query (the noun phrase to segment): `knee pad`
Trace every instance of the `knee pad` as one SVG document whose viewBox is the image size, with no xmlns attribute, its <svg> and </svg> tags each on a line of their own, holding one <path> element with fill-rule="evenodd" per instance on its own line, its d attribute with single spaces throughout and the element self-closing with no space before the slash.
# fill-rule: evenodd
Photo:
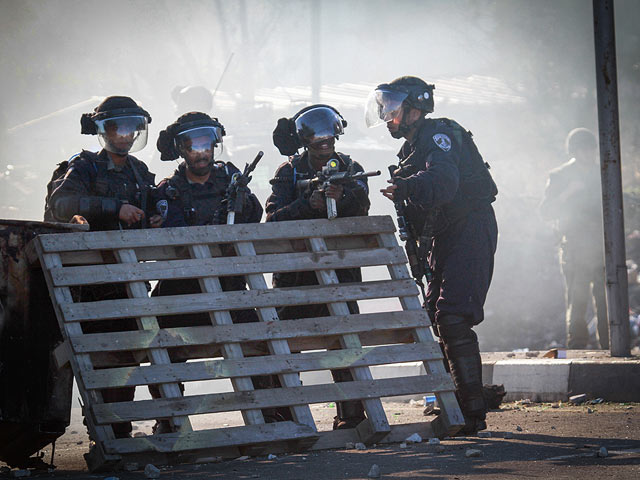
<svg viewBox="0 0 640 480">
<path fill-rule="evenodd" d="M 453 316 L 445 316 L 438 320 L 438 328 L 440 336 L 444 343 L 448 358 L 454 358 L 480 354 L 477 336 L 472 329 L 472 323 L 467 320 L 463 317 Z"/>
</svg>

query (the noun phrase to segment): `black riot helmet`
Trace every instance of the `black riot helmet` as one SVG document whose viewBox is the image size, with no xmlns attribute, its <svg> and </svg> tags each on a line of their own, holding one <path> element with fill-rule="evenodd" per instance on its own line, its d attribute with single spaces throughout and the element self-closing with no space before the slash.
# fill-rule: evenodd
<svg viewBox="0 0 640 480">
<path fill-rule="evenodd" d="M 575 157 L 578 150 L 596 150 L 598 145 L 595 135 L 587 128 L 576 128 L 569 132 L 565 144 L 566 151 L 570 157 Z"/>
<path fill-rule="evenodd" d="M 151 116 L 132 99 L 125 96 L 110 96 L 94 109 L 93 113 L 83 114 L 81 118 L 81 134 L 98 135 L 99 143 L 108 151 L 120 155 L 138 151 L 146 146 L 148 133 L 148 125 L 151 121 Z"/>
<path fill-rule="evenodd" d="M 335 108 L 325 104 L 315 104 L 302 109 L 291 118 L 280 118 L 273 134 L 273 143 L 283 155 L 294 155 L 301 148 L 333 138 L 337 138 L 344 133 L 347 122 Z"/>
<path fill-rule="evenodd" d="M 365 112 L 365 122 L 370 128 L 395 119 L 401 114 L 403 107 L 410 107 L 418 109 L 425 114 L 433 112 L 434 108 L 433 92 L 435 86 L 427 83 L 418 77 L 404 76 L 396 79 L 389 83 L 381 84 L 369 95 Z"/>
<path fill-rule="evenodd" d="M 190 112 L 181 116 L 172 124 L 160 132 L 157 142 L 157 147 L 161 154 L 161 160 L 166 161 L 174 160 L 180 157 L 187 158 L 191 152 L 209 156 L 211 164 L 222 151 L 223 136 L 227 133 L 219 120 L 201 112 Z"/>
<path fill-rule="evenodd" d="M 337 138 L 344 133 L 344 127 L 346 127 L 347 123 L 336 109 L 328 105 L 316 104 L 303 109 L 294 116 L 292 120 L 295 124 L 295 130 L 301 145 L 306 147 L 312 144 L 317 143 L 333 138 Z"/>
</svg>

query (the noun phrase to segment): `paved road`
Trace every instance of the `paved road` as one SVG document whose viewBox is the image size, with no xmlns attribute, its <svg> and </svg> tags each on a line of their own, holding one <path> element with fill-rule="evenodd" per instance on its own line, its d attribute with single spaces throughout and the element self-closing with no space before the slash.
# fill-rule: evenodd
<svg viewBox="0 0 640 480">
<path fill-rule="evenodd" d="M 523 478 L 580 479 L 640 479 L 640 404 L 606 404 L 583 406 L 532 404 L 509 403 L 488 415 L 490 438 L 469 437 L 465 439 L 445 440 L 439 445 L 411 444 L 404 448 L 397 444 L 362 450 L 348 449 L 279 456 L 271 461 L 263 457 L 162 469 L 161 479 L 280 479 L 284 480 L 339 479 L 366 479 L 372 464 L 378 464 L 383 478 L 408 479 L 519 479 Z M 102 479 L 114 475 L 121 480 L 144 479 L 143 472 L 119 472 L 115 474 L 89 474 L 81 456 L 88 449 L 88 441 L 79 417 L 76 413 L 66 435 L 58 440 L 56 458 L 57 470 L 52 473 L 33 473 L 31 477 L 63 479 Z M 422 419 L 422 408 L 401 403 L 385 403 L 385 409 L 392 423 L 409 423 Z M 334 412 L 332 407 L 317 405 L 312 410 L 321 428 L 328 429 Z M 222 426 L 222 420 L 232 425 L 240 421 L 240 416 L 209 418 L 201 426 Z M 482 457 L 466 458 L 465 453 L 470 448 L 481 450 Z M 595 455 L 603 445 L 609 452 L 605 459 Z M 151 428 L 151 423 L 137 424 L 137 430 L 145 432 Z"/>
</svg>

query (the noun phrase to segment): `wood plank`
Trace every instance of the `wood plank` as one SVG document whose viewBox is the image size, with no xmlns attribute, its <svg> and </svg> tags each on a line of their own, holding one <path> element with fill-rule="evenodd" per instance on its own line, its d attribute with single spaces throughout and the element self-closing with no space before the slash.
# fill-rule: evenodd
<svg viewBox="0 0 640 480">
<path fill-rule="evenodd" d="M 340 218 L 329 221 L 325 219 L 262 223 L 258 224 L 217 225 L 156 229 L 144 229 L 65 234 L 49 234 L 40 236 L 42 249 L 45 253 L 54 252 L 112 249 L 116 245 L 125 245 L 129 248 L 156 246 L 179 246 L 193 244 L 232 243 L 241 238 L 245 241 L 264 240 L 299 239 L 304 238 L 375 234 L 395 231 L 395 226 L 390 216 L 373 216 L 369 217 L 358 217 Z"/>
<path fill-rule="evenodd" d="M 361 440 L 366 443 L 373 443 L 384 437 L 389 430 L 389 425 L 380 399 L 367 399 L 362 402 L 367 414 L 368 425 L 372 434 Z M 344 289 L 347 285 L 340 285 L 337 275 L 334 270 L 321 270 L 315 272 L 320 285 L 330 285 L 339 286 Z M 342 299 L 338 297 L 334 297 L 331 302 L 327 304 L 329 311 L 332 315 L 349 315 L 350 313 L 347 303 Z M 340 341 L 342 348 L 351 349 L 356 349 L 361 348 L 361 344 L 357 334 L 345 334 L 340 337 Z M 366 367 L 355 367 L 350 369 L 352 377 L 356 380 L 371 380 L 372 376 L 370 370 Z M 309 238 L 309 244 L 313 252 L 317 253 L 326 251 L 327 247 L 323 238 Z"/>
<path fill-rule="evenodd" d="M 426 421 L 422 422 L 397 425 L 391 425 L 389 433 L 377 443 L 384 444 L 403 442 L 406 438 L 414 433 L 418 433 L 423 439 L 433 438 L 436 436 L 433 429 L 431 422 Z M 348 429 L 346 430 L 340 430 L 320 432 L 320 438 L 309 449 L 313 451 L 339 448 L 343 449 L 348 442 L 354 443 L 360 441 L 354 429 Z"/>
<path fill-rule="evenodd" d="M 222 345 L 222 351 L 224 358 L 230 361 L 242 359 L 244 355 L 240 344 L 227 342 Z M 219 294 L 223 291 L 219 278 L 213 277 L 199 279 L 199 285 L 202 291 L 213 294 Z M 264 424 L 264 418 L 261 411 L 256 409 L 241 410 L 244 421 L 246 425 L 255 425 Z M 228 310 L 210 312 L 208 314 L 213 325 L 231 325 L 232 321 L 231 316 Z M 252 391 L 254 387 L 252 380 L 248 377 L 242 376 L 231 379 L 232 385 L 235 391 Z M 211 257 L 211 249 L 206 245 L 193 245 L 189 247 L 189 253 L 192 258 L 199 259 L 206 259 Z"/>
<path fill-rule="evenodd" d="M 226 342 L 232 343 L 251 342 L 265 340 L 285 340 L 332 336 L 348 333 L 359 333 L 366 332 L 375 339 L 374 333 L 390 332 L 394 330 L 428 326 L 429 321 L 425 311 L 405 311 L 346 315 L 255 323 L 249 328 L 244 324 L 168 328 L 155 331 L 137 331 L 91 334 L 85 334 L 71 338 L 72 349 L 77 353 L 120 351 L 154 348 L 189 347 L 201 345 L 214 345 Z"/>
<path fill-rule="evenodd" d="M 296 422 L 309 426 L 313 431 L 317 430 L 314 419 L 308 405 L 296 405 L 290 409 Z M 270 339 L 267 344 L 272 355 L 290 355 L 289 345 L 286 340 L 278 339 Z M 256 252 L 252 243 L 248 242 L 237 242 L 235 246 L 236 253 L 240 256 L 239 259 L 249 258 L 250 259 L 256 259 Z M 249 288 L 253 290 L 263 291 L 268 288 L 263 274 L 250 274 L 245 277 Z M 268 307 L 266 308 L 258 308 L 257 313 L 261 323 L 279 322 L 279 318 L 274 307 Z M 301 385 L 299 374 L 297 373 L 283 373 L 278 376 L 280 384 L 284 387 L 297 387 Z M 325 264 L 319 257 L 315 257 L 313 262 Z M 346 257 L 348 253 L 343 252 L 338 255 L 338 259 Z M 281 262 L 286 263 L 286 258 Z"/>
<path fill-rule="evenodd" d="M 74 302 L 69 288 L 55 288 L 48 270 L 62 266 L 59 254 L 45 254 L 42 250 L 39 236 L 35 238 L 34 243 L 43 271 L 54 309 L 63 338 L 67 341 L 69 337 L 83 334 L 79 323 L 71 324 L 65 324 L 61 306 Z M 83 404 L 87 406 L 103 402 L 101 393 L 97 391 L 89 391 L 85 388 L 81 373 L 93 370 L 90 355 L 85 354 L 71 356 L 70 360 L 73 372 L 76 379 Z M 108 455 L 104 450 L 102 442 L 106 440 L 115 438 L 111 426 L 99 426 L 95 424 L 92 416 L 87 416 L 86 420 L 87 426 L 93 437 L 97 440 L 95 456 L 103 462 L 119 462 L 120 456 Z"/>
<path fill-rule="evenodd" d="M 442 413 L 438 417 L 437 421 L 433 426 L 435 433 L 440 436 L 451 435 L 457 432 L 461 427 L 465 425 L 464 417 L 461 411 L 454 392 L 445 392 L 436 395 Z M 416 328 L 414 332 L 414 338 L 416 342 L 429 343 L 436 343 L 434 336 L 429 328 Z M 387 268 L 392 279 L 406 279 L 411 277 L 406 265 L 391 265 Z M 425 369 L 427 373 L 436 374 L 442 374 L 446 372 L 443 360 L 430 360 L 424 362 Z M 418 310 L 423 308 L 415 294 L 413 296 L 400 297 L 401 306 L 406 310 Z M 392 234 L 385 233 L 378 236 L 380 245 L 388 247 L 397 245 L 396 237 Z"/>
<path fill-rule="evenodd" d="M 276 307 L 287 305 L 304 305 L 329 302 L 327 301 L 343 302 L 379 298 L 388 298 L 417 294 L 417 287 L 411 279 L 402 280 L 385 280 L 337 285 L 293 287 L 280 289 L 235 291 L 146 298 L 111 300 L 61 305 L 66 322 L 86 321 L 132 317 L 154 316 L 229 310 L 246 308 L 250 306 L 255 308 Z M 335 314 L 348 314 L 348 312 L 341 311 Z"/>
<path fill-rule="evenodd" d="M 268 272 L 290 272 L 323 269 L 350 268 L 362 266 L 369 266 L 406 263 L 406 257 L 403 249 L 399 247 L 364 250 L 343 250 L 313 253 L 305 253 L 269 254 L 256 257 L 255 252 L 249 256 L 180 260 L 141 263 L 66 267 L 50 270 L 55 286 L 64 286 L 112 283 L 130 281 L 146 281 L 208 277 L 213 272 L 218 276 L 257 274 Z"/>
<path fill-rule="evenodd" d="M 148 350 L 147 354 L 152 364 L 161 367 L 171 364 L 170 358 L 166 349 L 158 348 Z M 129 282 L 127 285 L 127 291 L 130 297 L 148 299 L 148 294 L 146 286 L 143 282 Z M 166 398 L 179 398 L 183 396 L 177 383 L 167 383 L 159 386 L 160 394 Z M 156 317 L 151 316 L 135 318 L 139 329 L 157 332 L 159 327 Z M 122 263 L 134 264 L 138 263 L 135 252 L 131 249 L 122 249 L 115 252 L 117 260 Z M 177 417 L 172 419 L 172 422 L 175 427 L 180 428 L 184 433 L 193 430 L 188 417 Z"/>
<path fill-rule="evenodd" d="M 102 424 L 118 421 L 137 421 L 178 416 L 226 412 L 244 409 L 253 409 L 341 401 L 357 399 L 376 398 L 403 395 L 410 395 L 453 390 L 453 383 L 449 375 L 421 375 L 413 376 L 361 381 L 342 382 L 338 384 L 326 384 L 258 390 L 247 392 L 230 392 L 187 396 L 180 399 L 158 399 L 93 405 L 92 410 L 98 423 Z"/>
<path fill-rule="evenodd" d="M 180 434 L 181 433 L 161 434 L 134 438 L 116 439 L 105 442 L 105 448 L 108 452 L 122 454 L 149 452 L 164 452 L 169 453 L 187 451 L 198 449 L 223 447 L 264 443 L 286 440 L 293 440 L 312 439 L 319 434 L 308 426 L 286 421 L 267 424 L 253 425 L 211 430 L 203 430 Z"/>
<path fill-rule="evenodd" d="M 370 347 L 365 347 L 319 352 L 295 353 L 257 357 L 197 361 L 186 363 L 176 363 L 168 365 L 133 366 L 104 369 L 84 373 L 86 388 L 95 389 L 163 383 L 197 381 L 229 378 L 323 370 L 418 361 L 428 358 L 443 358 L 437 344 L 416 343 Z"/>
</svg>

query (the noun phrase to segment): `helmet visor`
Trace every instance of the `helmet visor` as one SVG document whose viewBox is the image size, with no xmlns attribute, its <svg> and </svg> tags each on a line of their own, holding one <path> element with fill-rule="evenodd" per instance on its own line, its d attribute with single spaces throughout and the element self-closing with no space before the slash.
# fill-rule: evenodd
<svg viewBox="0 0 640 480">
<path fill-rule="evenodd" d="M 303 146 L 308 146 L 314 143 L 322 142 L 331 138 L 335 138 L 344 133 L 344 129 L 341 117 L 334 111 L 327 107 L 317 107 L 304 112 L 295 120 L 296 132 Z"/>
<path fill-rule="evenodd" d="M 98 138 L 101 146 L 110 152 L 122 155 L 138 151 L 146 146 L 148 133 L 148 127 L 147 118 L 141 115 L 131 115 L 127 116 L 113 117 L 95 121 L 97 129 Z"/>
<path fill-rule="evenodd" d="M 393 120 L 401 114 L 403 102 L 407 97 L 408 93 L 385 89 L 377 89 L 370 93 L 365 110 L 365 124 L 370 128 Z"/>
<path fill-rule="evenodd" d="M 217 158 L 222 151 L 222 133 L 220 127 L 212 126 L 202 126 L 187 130 L 176 135 L 175 140 L 176 149 L 183 158 L 191 154 L 207 155 L 212 159 Z"/>
</svg>

